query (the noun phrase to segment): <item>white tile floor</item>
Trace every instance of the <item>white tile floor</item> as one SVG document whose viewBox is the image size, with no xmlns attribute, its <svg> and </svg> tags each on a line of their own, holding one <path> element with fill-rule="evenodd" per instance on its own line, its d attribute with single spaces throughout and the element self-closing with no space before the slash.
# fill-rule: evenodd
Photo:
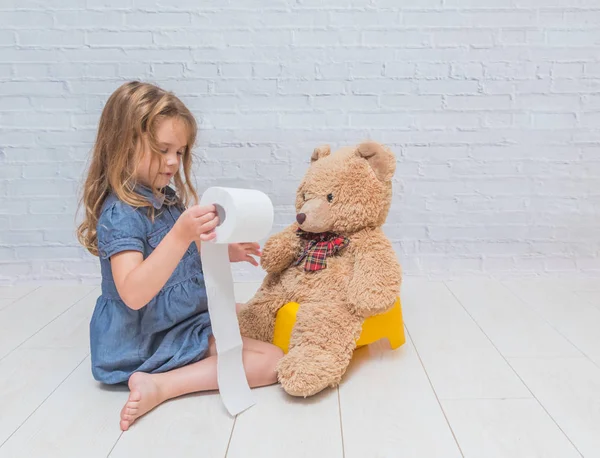
<svg viewBox="0 0 600 458">
<path fill-rule="evenodd" d="M 66 285 L 0 287 L 0 457 L 166 457 L 358 457 L 481 458 L 504 457 L 600 457 L 600 279 L 555 280 L 557 279 L 499 280 L 476 278 L 443 282 L 406 278 L 402 294 L 407 344 L 393 352 L 385 341 L 358 350 L 341 386 L 308 399 L 291 398 L 276 386 L 256 390 L 258 404 L 235 419 L 228 416 L 216 393 L 186 396 L 164 404 L 140 420 L 126 434 L 119 431 L 118 414 L 127 397 L 126 389 L 101 387 L 91 376 L 88 343 L 88 324 L 98 292 L 97 286 Z M 256 284 L 237 284 L 237 300 L 244 301 L 253 293 Z"/>
</svg>

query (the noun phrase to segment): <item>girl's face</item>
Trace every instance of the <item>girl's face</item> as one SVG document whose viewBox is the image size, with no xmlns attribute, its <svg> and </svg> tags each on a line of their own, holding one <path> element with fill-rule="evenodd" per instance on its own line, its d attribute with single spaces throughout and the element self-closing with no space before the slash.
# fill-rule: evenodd
<svg viewBox="0 0 600 458">
<path fill-rule="evenodd" d="M 150 187 L 154 183 L 155 188 L 160 189 L 168 185 L 173 177 L 179 169 L 182 155 L 184 154 L 187 147 L 187 131 L 184 123 L 175 118 L 166 118 L 158 123 L 156 135 L 162 155 L 160 163 L 155 160 L 152 163 L 152 153 L 149 148 L 146 140 L 144 138 L 143 145 L 144 149 L 141 161 L 136 172 L 136 179 L 143 184 Z"/>
</svg>

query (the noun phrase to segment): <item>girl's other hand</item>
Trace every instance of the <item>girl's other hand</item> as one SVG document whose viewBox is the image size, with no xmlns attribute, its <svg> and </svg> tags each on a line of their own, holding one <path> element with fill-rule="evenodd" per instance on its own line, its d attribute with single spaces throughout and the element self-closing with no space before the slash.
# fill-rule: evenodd
<svg viewBox="0 0 600 458">
<path fill-rule="evenodd" d="M 241 262 L 245 261 L 255 266 L 259 265 L 257 261 L 252 257 L 255 256 L 260 257 L 262 254 L 260 250 L 260 245 L 254 242 L 252 243 L 235 243 L 229 244 L 229 257 L 231 262 Z"/>
</svg>

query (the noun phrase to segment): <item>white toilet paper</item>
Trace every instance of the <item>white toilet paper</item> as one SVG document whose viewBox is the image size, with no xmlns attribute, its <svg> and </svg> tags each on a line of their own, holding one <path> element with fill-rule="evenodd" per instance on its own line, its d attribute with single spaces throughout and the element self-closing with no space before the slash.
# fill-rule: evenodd
<svg viewBox="0 0 600 458">
<path fill-rule="evenodd" d="M 223 403 L 231 415 L 236 415 L 252 406 L 255 402 L 246 378 L 242 358 L 242 340 L 236 313 L 233 283 L 228 251 L 228 243 L 254 242 L 267 236 L 272 228 L 274 215 L 272 203 L 267 195 L 259 191 L 233 188 L 215 187 L 207 189 L 200 201 L 201 205 L 216 205 L 221 223 L 216 229 L 216 240 L 209 242 L 202 242 L 201 257 L 207 293 L 209 310 L 218 358 L 217 364 L 219 389 Z"/>
</svg>

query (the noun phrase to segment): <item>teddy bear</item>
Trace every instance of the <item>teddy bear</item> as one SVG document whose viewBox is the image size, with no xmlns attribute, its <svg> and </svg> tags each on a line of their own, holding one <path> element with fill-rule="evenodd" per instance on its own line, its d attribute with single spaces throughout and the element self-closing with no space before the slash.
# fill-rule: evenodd
<svg viewBox="0 0 600 458">
<path fill-rule="evenodd" d="M 310 165 L 296 192 L 296 221 L 267 240 L 263 248 L 260 265 L 267 273 L 257 293 L 239 311 L 240 332 L 247 337 L 271 343 L 277 311 L 288 302 L 296 302 L 300 304 L 291 337 L 288 353 L 283 356 L 276 369 L 280 385 L 289 395 L 307 397 L 339 384 L 350 362 L 365 318 L 390 310 L 399 294 L 402 274 L 396 255 L 389 240 L 382 230 L 391 205 L 392 181 L 396 166 L 396 158 L 392 151 L 378 142 L 366 141 L 356 146 L 344 147 L 332 153 L 329 145 L 317 147 L 312 153 Z"/>
</svg>

